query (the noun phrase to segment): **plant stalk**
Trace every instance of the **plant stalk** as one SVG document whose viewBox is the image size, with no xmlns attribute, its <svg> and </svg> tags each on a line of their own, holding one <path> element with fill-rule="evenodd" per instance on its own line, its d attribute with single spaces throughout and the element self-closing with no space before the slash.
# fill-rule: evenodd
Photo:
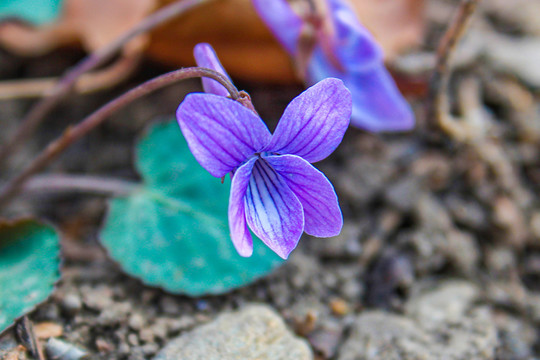
<svg viewBox="0 0 540 360">
<path fill-rule="evenodd" d="M 59 174 L 46 175 L 36 176 L 30 179 L 23 187 L 22 192 L 26 194 L 31 194 L 47 192 L 58 193 L 82 193 L 89 194 L 110 195 L 119 197 L 128 195 L 137 188 L 140 184 L 136 182 L 97 176 Z"/>
<path fill-rule="evenodd" d="M 76 125 L 67 129 L 60 137 L 53 141 L 33 160 L 29 166 L 16 176 L 9 181 L 0 191 L 0 208 L 8 203 L 13 197 L 19 193 L 26 181 L 34 174 L 40 171 L 59 156 L 63 151 L 76 141 L 80 139 L 97 126 L 104 122 L 110 115 L 137 99 L 148 94 L 164 87 L 182 80 L 198 77 L 208 77 L 221 83 L 228 91 L 232 99 L 239 100 L 241 95 L 228 78 L 220 73 L 209 69 L 196 67 L 182 69 L 167 73 L 147 81 L 106 104 Z"/>
</svg>

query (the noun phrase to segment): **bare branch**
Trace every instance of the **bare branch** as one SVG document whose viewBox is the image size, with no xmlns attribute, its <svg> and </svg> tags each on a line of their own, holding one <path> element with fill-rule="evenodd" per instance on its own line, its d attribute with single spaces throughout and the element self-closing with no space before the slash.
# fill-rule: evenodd
<svg viewBox="0 0 540 360">
<path fill-rule="evenodd" d="M 430 89 L 430 110 L 428 113 L 435 118 L 437 122 L 445 131 L 454 132 L 453 120 L 450 114 L 450 107 L 447 93 L 449 80 L 451 75 L 450 62 L 458 44 L 467 28 L 480 0 L 462 0 L 456 15 L 443 37 L 437 50 L 437 57 L 435 69 L 431 80 Z"/>
<path fill-rule="evenodd" d="M 97 176 L 79 175 L 53 174 L 36 176 L 29 180 L 24 186 L 21 191 L 23 195 L 32 195 L 36 193 L 50 192 L 57 193 L 82 193 L 103 195 L 124 196 L 129 195 L 132 191 L 136 189 L 139 184 L 135 182 L 111 178 Z"/>
</svg>

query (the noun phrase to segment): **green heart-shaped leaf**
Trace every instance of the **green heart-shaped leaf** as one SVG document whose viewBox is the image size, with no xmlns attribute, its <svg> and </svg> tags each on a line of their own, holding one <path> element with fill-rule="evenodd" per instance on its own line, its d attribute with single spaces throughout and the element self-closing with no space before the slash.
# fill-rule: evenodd
<svg viewBox="0 0 540 360">
<path fill-rule="evenodd" d="M 229 179 L 223 184 L 204 170 L 193 157 L 175 121 L 154 126 L 139 144 L 137 154 L 137 166 L 145 184 L 128 197 L 112 200 L 101 236 L 102 242 L 114 259 L 119 262 L 125 271 L 151 285 L 162 287 L 171 292 L 193 295 L 222 293 L 247 284 L 268 273 L 283 261 L 254 237 L 254 255 L 249 258 L 240 257 L 232 245 L 229 234 L 227 212 L 230 184 Z"/>
<path fill-rule="evenodd" d="M 59 236 L 52 227 L 39 223 L 34 220 L 26 219 L 13 222 L 0 221 L 0 287 L 1 291 L 0 302 L 0 333 L 8 327 L 18 318 L 29 312 L 38 304 L 46 300 L 54 289 L 55 284 L 60 278 L 59 268 L 60 262 L 59 254 L 60 250 L 59 243 Z"/>
<path fill-rule="evenodd" d="M 0 0 L 0 20 L 10 17 L 21 19 L 36 25 L 39 25 L 52 22 L 59 16 L 62 6 L 63 0 Z"/>
</svg>

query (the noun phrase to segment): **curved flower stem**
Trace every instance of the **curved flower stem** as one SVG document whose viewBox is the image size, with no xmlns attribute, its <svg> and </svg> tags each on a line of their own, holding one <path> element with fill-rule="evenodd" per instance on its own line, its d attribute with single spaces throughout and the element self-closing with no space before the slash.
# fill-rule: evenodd
<svg viewBox="0 0 540 360">
<path fill-rule="evenodd" d="M 51 175 L 36 176 L 31 179 L 23 186 L 22 191 L 25 193 L 38 193 L 47 192 L 62 193 L 71 192 L 95 194 L 120 196 L 124 196 L 128 195 L 138 187 L 139 183 L 135 182 L 106 177 L 82 175 L 74 175 L 55 174 Z"/>
<path fill-rule="evenodd" d="M 451 73 L 450 62 L 458 44 L 464 34 L 477 7 L 481 0 L 462 0 L 457 13 L 444 35 L 437 50 L 437 58 L 434 72 L 430 84 L 430 109 L 429 114 L 435 117 L 438 124 L 446 131 L 453 127 L 453 124 L 449 109 L 449 102 L 447 94 L 448 85 Z"/>
<path fill-rule="evenodd" d="M 0 148 L 0 163 L 4 161 L 17 147 L 21 145 L 24 141 L 41 122 L 47 113 L 57 105 L 64 95 L 68 94 L 81 75 L 96 68 L 112 58 L 124 45 L 137 36 L 149 31 L 155 28 L 200 4 L 207 2 L 212 0 L 180 0 L 169 5 L 159 10 L 146 18 L 129 31 L 108 45 L 96 51 L 81 61 L 64 75 L 49 92 L 46 97 L 40 100 L 30 111 L 22 121 L 20 127 L 13 137 L 10 138 L 4 146 Z"/>
<path fill-rule="evenodd" d="M 166 86 L 184 79 L 199 77 L 207 77 L 217 81 L 227 88 L 232 99 L 237 100 L 241 97 L 238 91 L 226 76 L 212 70 L 203 68 L 193 67 L 191 68 L 186 68 L 170 72 L 150 80 L 129 91 L 108 103 L 87 117 L 78 124 L 67 129 L 60 137 L 53 141 L 32 161 L 30 165 L 6 184 L 0 191 L 0 207 L 4 205 L 21 190 L 25 182 L 34 174 L 40 171 L 44 168 L 69 146 L 84 136 L 107 119 L 111 114 L 128 104 L 141 97 Z"/>
</svg>

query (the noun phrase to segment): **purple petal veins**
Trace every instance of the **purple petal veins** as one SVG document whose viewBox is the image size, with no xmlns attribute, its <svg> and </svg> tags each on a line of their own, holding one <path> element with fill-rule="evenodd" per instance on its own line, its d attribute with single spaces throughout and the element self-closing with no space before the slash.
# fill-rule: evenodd
<svg viewBox="0 0 540 360">
<path fill-rule="evenodd" d="M 230 81 L 230 78 L 219 60 L 212 46 L 206 43 L 198 43 L 194 48 L 194 55 L 196 62 L 199 67 L 209 68 L 226 76 Z M 203 78 L 202 80 L 204 92 L 227 97 L 229 94 L 225 87 L 218 82 L 212 79 L 207 78 Z"/>
<path fill-rule="evenodd" d="M 248 257 L 252 255 L 253 251 L 253 243 L 251 234 L 247 226 L 245 214 L 245 207 L 244 200 L 251 176 L 253 167 L 258 158 L 253 158 L 237 169 L 233 176 L 231 187 L 228 213 L 231 238 L 236 249 L 241 256 Z"/>
<path fill-rule="evenodd" d="M 285 182 L 301 202 L 304 211 L 305 223 L 304 231 L 310 235 L 318 237 L 331 237 L 339 234 L 343 225 L 343 219 L 341 211 L 335 191 L 332 185 L 325 175 L 299 156 L 291 155 L 284 155 L 280 156 L 269 156 L 264 158 L 280 176 L 281 175 Z"/>
<path fill-rule="evenodd" d="M 251 111 L 241 105 L 237 102 L 224 97 L 211 94 L 194 93 L 188 95 L 180 105 L 176 114 L 181 129 L 190 149 L 199 163 L 215 177 L 222 177 L 239 166 L 251 156 L 262 149 L 270 141 L 271 135 L 263 121 Z"/>
<path fill-rule="evenodd" d="M 304 229 L 304 215 L 302 205 L 283 179 L 264 159 L 258 159 L 255 163 L 245 197 L 246 218 L 250 228 L 266 245 L 282 258 L 286 259 L 292 250 L 296 247 Z"/>
<path fill-rule="evenodd" d="M 341 142 L 350 120 L 352 103 L 350 92 L 346 89 L 341 80 L 331 78 L 324 80 L 309 88 L 290 102 L 284 113 L 269 144 L 265 147 L 266 151 L 288 154 L 294 154 L 302 157 L 310 162 L 320 161 L 330 155 Z"/>
</svg>

